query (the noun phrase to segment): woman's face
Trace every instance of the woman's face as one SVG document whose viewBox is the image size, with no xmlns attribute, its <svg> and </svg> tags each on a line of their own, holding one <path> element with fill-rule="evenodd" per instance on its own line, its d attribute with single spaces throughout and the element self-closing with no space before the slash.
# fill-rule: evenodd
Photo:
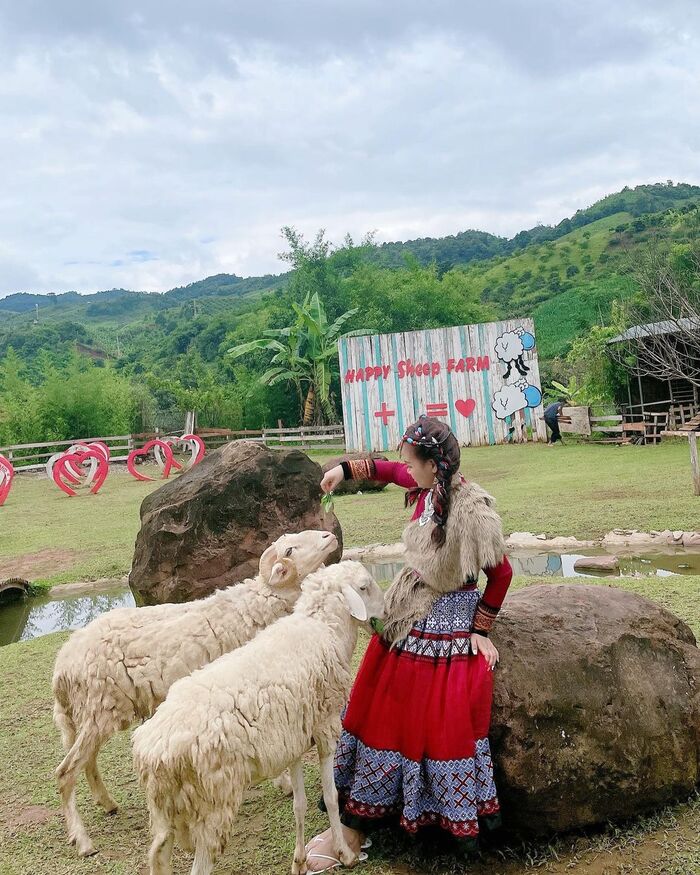
<svg viewBox="0 0 700 875">
<path fill-rule="evenodd" d="M 434 461 L 421 458 L 411 444 L 404 443 L 401 450 L 401 458 L 406 464 L 409 472 L 413 477 L 419 487 L 425 489 L 431 488 L 434 484 L 437 467 Z"/>
</svg>

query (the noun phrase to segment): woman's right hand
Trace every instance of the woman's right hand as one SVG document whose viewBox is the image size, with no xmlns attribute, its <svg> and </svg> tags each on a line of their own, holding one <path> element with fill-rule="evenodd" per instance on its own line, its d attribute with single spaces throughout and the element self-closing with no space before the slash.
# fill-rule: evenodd
<svg viewBox="0 0 700 875">
<path fill-rule="evenodd" d="M 328 470 L 321 481 L 321 490 L 325 493 L 329 493 L 334 492 L 337 487 L 344 479 L 344 473 L 342 465 L 338 465 Z"/>
</svg>

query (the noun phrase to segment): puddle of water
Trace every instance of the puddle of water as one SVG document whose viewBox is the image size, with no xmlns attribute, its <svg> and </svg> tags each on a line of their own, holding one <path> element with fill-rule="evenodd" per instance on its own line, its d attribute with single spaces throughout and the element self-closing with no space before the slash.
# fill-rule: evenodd
<svg viewBox="0 0 700 875">
<path fill-rule="evenodd" d="M 20 599 L 0 606 L 0 646 L 30 639 L 53 632 L 71 630 L 82 628 L 99 615 L 117 607 L 133 607 L 135 603 L 132 593 L 125 587 L 104 591 L 58 598 L 49 596 Z"/>
<path fill-rule="evenodd" d="M 585 553 L 571 553 L 535 552 L 522 550 L 512 552 L 509 557 L 515 576 L 560 577 L 578 577 L 585 578 L 605 576 L 607 578 L 637 576 L 652 577 L 666 577 L 678 574 L 693 574 L 700 575 L 700 552 L 679 551 L 666 554 L 616 554 L 619 561 L 619 568 L 612 572 L 576 571 L 574 567 L 576 561 L 586 556 L 601 555 L 610 555 L 601 550 L 592 550 Z M 364 563 L 376 580 L 380 582 L 392 580 L 403 567 L 403 562 L 389 562 Z"/>
<path fill-rule="evenodd" d="M 120 587 L 87 594 L 78 594 L 61 598 L 48 596 L 29 598 L 0 605 L 0 646 L 30 639 L 53 632 L 71 630 L 83 627 L 100 614 L 118 607 L 134 607 L 133 595 L 128 588 Z M 617 554 L 620 563 L 619 570 L 603 575 L 610 579 L 622 576 L 670 576 L 678 574 L 700 574 L 700 551 L 691 552 L 686 550 L 661 554 Z M 594 571 L 578 572 L 574 570 L 575 561 L 585 554 L 521 551 L 514 551 L 509 557 L 516 575 L 547 577 L 600 577 Z M 403 562 L 366 562 L 366 567 L 378 582 L 392 581 L 403 567 Z M 607 555 L 601 550 L 590 550 L 585 555 Z"/>
</svg>

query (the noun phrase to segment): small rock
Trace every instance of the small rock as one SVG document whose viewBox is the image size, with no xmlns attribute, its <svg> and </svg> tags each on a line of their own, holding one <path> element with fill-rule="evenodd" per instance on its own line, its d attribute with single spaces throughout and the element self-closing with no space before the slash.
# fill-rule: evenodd
<svg viewBox="0 0 700 875">
<path fill-rule="evenodd" d="M 584 570 L 613 571 L 619 568 L 619 561 L 616 556 L 606 555 L 596 556 L 583 557 L 576 560 L 574 564 L 574 571 Z"/>
<path fill-rule="evenodd" d="M 684 547 L 700 547 L 700 532 L 685 532 L 682 539 L 682 543 Z"/>
</svg>

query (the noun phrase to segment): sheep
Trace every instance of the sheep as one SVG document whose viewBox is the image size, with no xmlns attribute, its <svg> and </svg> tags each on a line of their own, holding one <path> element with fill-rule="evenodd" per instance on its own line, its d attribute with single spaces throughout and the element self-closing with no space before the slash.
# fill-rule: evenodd
<svg viewBox="0 0 700 875">
<path fill-rule="evenodd" d="M 194 602 L 112 610 L 73 634 L 58 653 L 53 674 L 54 720 L 61 734 L 66 755 L 55 772 L 70 843 L 75 844 L 81 857 L 96 853 L 76 806 L 75 789 L 80 771 L 84 769 L 94 800 L 110 814 L 118 809 L 103 783 L 97 767 L 97 755 L 102 745 L 115 733 L 151 716 L 174 682 L 251 639 L 260 630 L 291 611 L 301 592 L 299 583 L 309 573 L 317 569 L 338 547 L 336 536 L 323 530 L 283 535 L 261 555 L 258 576 Z M 291 785 L 285 788 L 283 776 L 279 786 L 291 793 Z"/>
<path fill-rule="evenodd" d="M 133 738 L 134 765 L 149 804 L 152 838 L 149 856 L 149 875 L 171 875 L 174 841 L 195 854 L 191 875 L 210 875 L 216 857 L 223 853 L 245 790 L 289 766 L 293 786 L 296 841 L 292 874 L 299 875 L 307 871 L 304 832 L 306 802 L 301 757 L 316 743 L 320 764 L 322 787 L 338 858 L 346 866 L 357 860 L 343 837 L 333 773 L 334 750 L 341 731 L 340 717 L 352 680 L 351 663 L 359 626 L 383 615 L 383 594 L 366 569 L 358 562 L 346 561 L 311 574 L 302 585 L 302 594 L 291 615 L 280 619 L 243 647 L 222 657 L 173 685 L 153 717 L 135 730 Z"/>
</svg>

